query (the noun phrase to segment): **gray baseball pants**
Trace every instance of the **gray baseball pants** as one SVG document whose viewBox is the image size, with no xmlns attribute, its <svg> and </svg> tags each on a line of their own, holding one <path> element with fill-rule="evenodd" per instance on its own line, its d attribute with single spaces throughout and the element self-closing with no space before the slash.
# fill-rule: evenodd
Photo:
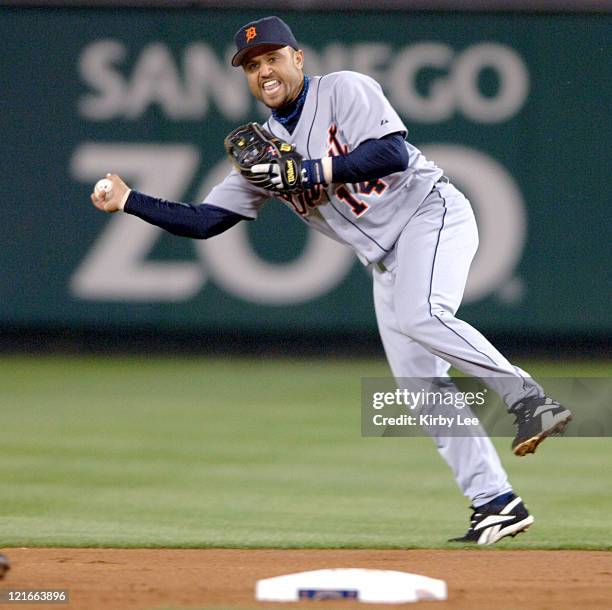
<svg viewBox="0 0 612 610">
<path fill-rule="evenodd" d="M 466 374 L 479 378 L 500 395 L 508 406 L 527 396 L 544 394 L 541 388 L 525 371 L 513 365 L 477 330 L 455 316 L 463 296 L 470 265 L 478 246 L 477 226 L 470 204 L 463 194 L 450 183 L 439 182 L 417 210 L 401 234 L 393 251 L 379 265 L 373 265 L 374 301 L 380 335 L 394 377 L 401 383 L 401 378 L 446 378 L 451 365 Z M 478 507 L 511 488 L 495 448 L 483 429 L 468 436 L 450 436 L 438 431 L 430 432 L 441 455 L 449 465 L 462 492 Z M 463 409 L 467 418 L 472 414 Z"/>
</svg>

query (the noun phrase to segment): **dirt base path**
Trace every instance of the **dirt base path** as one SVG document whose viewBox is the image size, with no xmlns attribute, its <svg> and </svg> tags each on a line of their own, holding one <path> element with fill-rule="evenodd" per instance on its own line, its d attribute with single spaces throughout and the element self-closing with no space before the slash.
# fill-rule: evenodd
<svg viewBox="0 0 612 610">
<path fill-rule="evenodd" d="M 226 608 L 257 609 L 314 608 L 318 610 L 353 609 L 367 610 L 378 606 L 351 602 L 319 601 L 295 604 L 257 603 L 254 599 L 254 587 L 257 579 L 306 570 L 339 567 L 358 567 L 406 571 L 442 579 L 448 583 L 449 599 L 445 602 L 422 602 L 401 607 L 453 610 L 524 610 L 601 609 L 612 608 L 612 553 L 581 551 L 411 550 L 399 551 L 342 550 L 250 550 L 49 549 L 5 549 L 13 567 L 0 584 L 0 591 L 31 589 L 69 589 L 70 604 L 0 604 L 0 608 L 41 609 L 46 607 L 76 610 L 139 610 L 196 608 L 221 610 Z"/>
</svg>

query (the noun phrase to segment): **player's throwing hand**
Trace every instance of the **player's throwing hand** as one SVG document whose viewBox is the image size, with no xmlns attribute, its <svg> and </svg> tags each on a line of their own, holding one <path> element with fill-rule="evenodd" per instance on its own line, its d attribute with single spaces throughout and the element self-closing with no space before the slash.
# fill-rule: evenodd
<svg viewBox="0 0 612 610">
<path fill-rule="evenodd" d="M 122 210 L 129 194 L 131 190 L 118 175 L 108 173 L 103 180 L 98 181 L 91 195 L 91 200 L 95 207 L 106 212 L 110 213 Z"/>
</svg>

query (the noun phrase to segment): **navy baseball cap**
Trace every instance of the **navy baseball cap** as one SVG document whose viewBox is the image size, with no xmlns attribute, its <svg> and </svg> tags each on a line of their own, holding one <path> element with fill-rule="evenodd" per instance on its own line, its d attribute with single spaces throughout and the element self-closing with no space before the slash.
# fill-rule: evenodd
<svg viewBox="0 0 612 610">
<path fill-rule="evenodd" d="M 235 35 L 235 40 L 237 51 L 232 60 L 232 65 L 236 67 L 241 65 L 244 55 L 250 50 L 259 46 L 273 46 L 280 47 L 291 46 L 295 51 L 299 49 L 298 44 L 289 26 L 282 20 L 275 16 L 271 16 L 255 21 L 249 22 L 238 30 Z"/>
</svg>

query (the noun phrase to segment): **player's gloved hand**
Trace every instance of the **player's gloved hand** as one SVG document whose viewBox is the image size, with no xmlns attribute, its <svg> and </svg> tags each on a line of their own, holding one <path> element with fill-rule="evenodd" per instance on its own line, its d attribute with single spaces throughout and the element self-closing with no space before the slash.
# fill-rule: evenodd
<svg viewBox="0 0 612 610">
<path fill-rule="evenodd" d="M 225 139 L 224 145 L 228 156 L 238 171 L 250 182 L 263 189 L 272 190 L 282 193 L 294 193 L 322 182 L 323 178 L 323 173 L 320 160 L 304 160 L 292 145 L 276 137 L 255 122 L 240 126 L 232 131 Z"/>
<path fill-rule="evenodd" d="M 325 183 L 322 164 L 320 159 L 303 159 L 299 153 L 292 151 L 281 160 L 263 164 L 254 165 L 250 170 L 250 175 L 243 174 L 252 183 L 263 188 L 286 193 L 297 192 L 311 187 L 317 184 Z"/>
</svg>

